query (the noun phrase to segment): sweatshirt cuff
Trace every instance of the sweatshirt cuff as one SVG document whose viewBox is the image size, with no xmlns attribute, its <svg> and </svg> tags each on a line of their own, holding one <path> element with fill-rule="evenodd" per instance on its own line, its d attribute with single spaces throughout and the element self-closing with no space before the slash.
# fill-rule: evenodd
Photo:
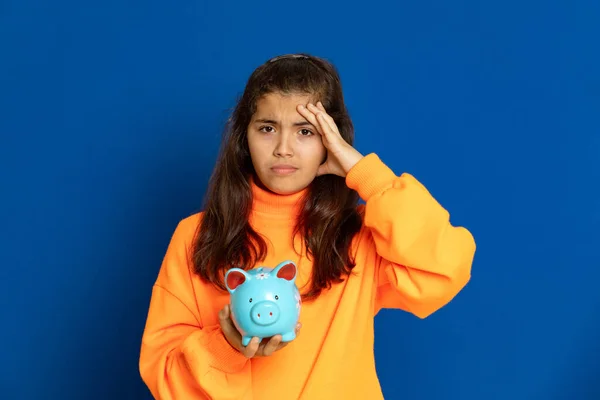
<svg viewBox="0 0 600 400">
<path fill-rule="evenodd" d="M 209 337 L 207 348 L 208 352 L 212 355 L 211 362 L 211 366 L 226 373 L 231 373 L 240 372 L 246 364 L 248 360 L 242 353 L 232 347 L 224 336 L 219 326 L 217 328 Z"/>
<path fill-rule="evenodd" d="M 385 164 L 381 160 L 375 153 L 371 153 L 365 156 L 350 169 L 346 176 L 346 183 L 348 187 L 356 191 L 363 200 L 367 201 L 374 195 L 392 186 L 393 182 L 397 177 L 393 171 Z"/>
<path fill-rule="evenodd" d="M 185 357 L 189 357 L 193 360 L 195 359 L 207 363 L 210 368 L 216 369 L 225 373 L 236 373 L 241 372 L 249 360 L 243 354 L 232 347 L 224 336 L 219 326 L 210 328 L 205 328 L 194 333 L 184 343 L 182 351 Z M 194 354 L 198 349 L 202 354 Z"/>
</svg>

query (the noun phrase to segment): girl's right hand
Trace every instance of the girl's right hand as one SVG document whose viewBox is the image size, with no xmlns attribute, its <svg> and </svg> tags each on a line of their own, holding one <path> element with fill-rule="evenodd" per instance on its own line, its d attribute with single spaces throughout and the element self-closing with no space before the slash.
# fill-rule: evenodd
<svg viewBox="0 0 600 400">
<path fill-rule="evenodd" d="M 233 323 L 230 316 L 230 309 L 229 305 L 226 305 L 219 313 L 219 321 L 222 332 L 230 345 L 242 353 L 245 357 L 250 358 L 258 356 L 268 356 L 288 345 L 290 343 L 281 343 L 282 335 L 276 335 L 268 339 L 265 338 L 262 343 L 259 343 L 259 339 L 257 337 L 253 337 L 249 344 L 245 348 L 242 344 L 242 336 Z M 297 338 L 302 324 L 298 323 L 295 330 Z"/>
</svg>

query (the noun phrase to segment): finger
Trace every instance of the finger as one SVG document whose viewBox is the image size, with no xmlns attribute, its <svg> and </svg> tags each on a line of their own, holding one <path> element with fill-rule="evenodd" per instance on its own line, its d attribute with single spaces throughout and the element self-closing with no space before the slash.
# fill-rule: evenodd
<svg viewBox="0 0 600 400">
<path fill-rule="evenodd" d="M 320 112 L 317 115 L 317 119 L 320 125 L 325 137 L 328 139 L 326 140 L 331 140 L 334 136 L 334 132 L 333 132 L 331 127 L 327 121 L 324 114 Z"/>
<path fill-rule="evenodd" d="M 316 115 L 312 112 L 305 106 L 301 104 L 297 106 L 297 108 L 300 114 L 306 118 L 308 122 L 312 124 L 315 128 L 319 134 L 324 135 L 320 127 L 320 124 L 318 120 Z"/>
<path fill-rule="evenodd" d="M 298 323 L 295 328 L 295 332 L 296 336 L 295 341 L 299 336 L 300 330 L 302 326 L 302 324 L 300 323 Z M 278 347 L 276 351 L 277 351 L 288 345 L 291 342 L 281 342 Z"/>
<path fill-rule="evenodd" d="M 229 305 L 227 305 L 218 313 L 219 322 L 222 332 L 225 337 L 225 339 L 229 342 L 231 346 L 241 351 L 243 348 L 241 341 L 242 337 L 240 333 L 233 323 L 230 317 L 231 316 L 230 309 Z"/>
<path fill-rule="evenodd" d="M 334 122 L 332 121 L 334 127 L 334 130 L 326 119 L 326 113 L 324 113 L 310 102 L 306 107 L 302 105 L 298 105 L 298 110 L 310 123 L 314 125 L 318 133 L 322 136 L 323 142 L 326 147 L 337 140 L 344 140 L 338 132 Z"/>
<path fill-rule="evenodd" d="M 335 123 L 334 119 L 328 114 L 322 103 L 322 102 L 319 101 L 316 105 L 319 110 L 320 110 L 325 114 L 326 118 L 334 130 L 337 126 Z"/>
<path fill-rule="evenodd" d="M 315 106 L 309 103 L 309 111 L 313 112 L 316 118 L 319 127 L 323 135 L 328 141 L 332 141 L 336 138 L 341 136 L 337 132 L 328 121 L 325 113 L 320 110 Z"/>
<path fill-rule="evenodd" d="M 279 345 L 281 342 L 282 336 L 280 335 L 274 335 L 268 342 L 264 347 L 263 350 L 263 354 L 264 356 L 268 356 L 272 355 L 274 351 L 278 349 Z"/>
<path fill-rule="evenodd" d="M 245 357 L 247 358 L 251 358 L 255 356 L 258 351 L 260 343 L 260 341 L 257 337 L 253 337 L 248 345 L 244 348 L 243 345 L 241 350 Z"/>
<path fill-rule="evenodd" d="M 323 118 L 333 133 L 338 133 L 337 125 L 333 119 L 330 115 L 328 115 L 326 111 L 322 105 L 323 104 L 319 102 L 321 105 L 321 107 L 318 107 L 309 102 L 308 106 L 309 110 L 317 115 L 317 117 L 318 117 L 320 113 L 323 117 Z"/>
<path fill-rule="evenodd" d="M 229 305 L 227 304 L 220 310 L 219 315 L 219 319 L 221 320 L 225 320 L 230 317 L 229 316 L 230 312 Z"/>
<path fill-rule="evenodd" d="M 278 346 L 276 350 L 277 351 L 278 351 L 287 346 L 290 342 L 281 342 Z"/>
<path fill-rule="evenodd" d="M 327 163 L 325 163 L 319 166 L 317 171 L 316 176 L 326 175 L 329 174 L 329 168 Z"/>
<path fill-rule="evenodd" d="M 225 333 L 229 332 L 232 325 L 232 323 L 230 317 L 230 312 L 229 305 L 225 305 L 220 311 L 218 315 L 219 321 L 221 327 L 224 332 Z"/>
<path fill-rule="evenodd" d="M 223 309 L 219 312 L 219 321 L 221 325 L 222 329 L 224 327 L 230 331 L 235 331 L 239 336 L 239 333 L 236 328 L 231 319 L 230 305 L 225 305 Z"/>
</svg>

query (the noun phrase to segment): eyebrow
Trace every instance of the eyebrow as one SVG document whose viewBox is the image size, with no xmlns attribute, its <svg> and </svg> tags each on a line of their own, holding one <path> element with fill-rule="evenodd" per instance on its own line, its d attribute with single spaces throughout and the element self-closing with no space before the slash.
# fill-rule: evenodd
<svg viewBox="0 0 600 400">
<path fill-rule="evenodd" d="M 266 123 L 268 124 L 279 125 L 279 122 L 274 120 L 264 118 L 260 118 L 255 120 L 255 123 Z M 305 120 L 304 121 L 300 121 L 293 123 L 293 126 L 312 126 L 314 125 L 309 122 Z"/>
</svg>

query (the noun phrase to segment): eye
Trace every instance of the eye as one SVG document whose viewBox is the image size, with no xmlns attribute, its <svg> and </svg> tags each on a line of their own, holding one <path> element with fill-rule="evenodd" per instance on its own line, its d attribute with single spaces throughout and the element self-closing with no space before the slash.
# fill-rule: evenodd
<svg viewBox="0 0 600 400">
<path fill-rule="evenodd" d="M 278 300 L 279 299 L 278 295 L 275 295 L 275 300 Z"/>
<path fill-rule="evenodd" d="M 304 136 L 308 136 L 313 135 L 313 132 L 307 129 L 302 129 L 301 131 L 301 135 Z"/>
<path fill-rule="evenodd" d="M 249 300 L 250 304 L 252 302 L 252 298 L 250 298 Z"/>
<path fill-rule="evenodd" d="M 259 128 L 259 131 L 267 133 L 271 133 L 272 131 L 273 130 L 265 131 L 265 129 L 273 129 L 273 127 L 269 126 L 261 126 L 263 127 Z"/>
</svg>

